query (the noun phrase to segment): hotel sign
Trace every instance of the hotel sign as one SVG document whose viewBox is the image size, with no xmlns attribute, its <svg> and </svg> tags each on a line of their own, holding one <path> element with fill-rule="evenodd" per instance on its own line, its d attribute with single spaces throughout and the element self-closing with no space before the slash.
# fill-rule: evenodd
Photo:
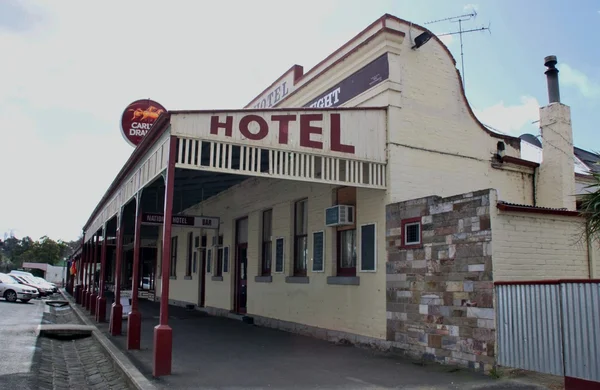
<svg viewBox="0 0 600 390">
<path fill-rule="evenodd" d="M 295 90 L 295 83 L 302 74 L 303 70 L 301 66 L 295 65 L 276 81 L 260 95 L 247 105 L 246 108 L 257 109 L 264 109 L 273 107 L 289 95 Z"/>
<path fill-rule="evenodd" d="M 176 136 L 226 142 L 235 144 L 319 154 L 344 158 L 362 159 L 377 162 L 385 162 L 386 123 L 386 108 L 353 108 L 352 109 L 324 110 L 315 109 L 254 111 L 249 113 L 247 110 L 215 111 L 175 114 L 171 115 L 172 134 Z"/>
<path fill-rule="evenodd" d="M 220 221 L 218 217 L 192 216 L 177 215 L 172 217 L 172 224 L 178 226 L 182 226 L 198 228 L 217 229 L 219 228 Z M 164 215 L 157 213 L 142 213 L 142 224 L 155 225 L 162 225 L 164 221 Z"/>
<path fill-rule="evenodd" d="M 355 97 L 388 79 L 389 77 L 389 65 L 387 53 L 381 56 L 328 90 L 309 102 L 303 107 L 318 108 L 327 108 L 340 106 Z"/>
</svg>

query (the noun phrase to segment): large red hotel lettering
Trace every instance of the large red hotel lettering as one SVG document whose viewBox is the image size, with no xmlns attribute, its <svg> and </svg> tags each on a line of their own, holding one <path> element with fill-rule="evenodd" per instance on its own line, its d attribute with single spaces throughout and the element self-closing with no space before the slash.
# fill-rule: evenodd
<svg viewBox="0 0 600 390">
<path fill-rule="evenodd" d="M 253 318 L 255 324 L 312 334 L 332 340 L 342 338 L 387 349 L 396 348 L 420 358 L 485 370 L 496 365 L 496 356 L 493 281 L 590 276 L 591 269 L 600 276 L 600 263 L 586 245 L 571 247 L 567 241 L 540 254 L 530 242 L 552 242 L 578 231 L 574 180 L 586 181 L 585 171 L 571 176 L 575 160 L 568 107 L 557 101 L 539 110 L 542 135 L 552 148 L 542 148 L 542 163 L 522 159 L 522 139 L 493 132 L 477 120 L 467 101 L 455 61 L 445 45 L 427 29 L 386 14 L 309 71 L 294 66 L 240 110 L 169 111 L 159 115 L 84 225 L 83 249 L 78 253 L 77 300 L 104 320 L 102 310 L 108 283 L 115 285 L 110 330 L 113 335 L 121 334 L 120 290 L 131 290 L 132 305 L 127 336 L 129 349 L 140 349 L 141 320 L 137 304 L 139 288 L 147 289 L 149 299 L 160 302 L 159 324 L 154 331 L 153 359 L 154 376 L 171 374 L 172 330 L 168 324 L 169 304 L 191 307 L 216 315 L 230 316 L 232 312 Z M 100 244 L 102 269 L 99 287 L 92 277 Z M 149 110 L 134 111 L 129 118 L 157 113 Z M 529 243 L 511 246 L 522 234 Z"/>
<path fill-rule="evenodd" d="M 278 114 L 266 115 L 248 114 L 237 118 L 234 124 L 234 116 L 229 115 L 225 116 L 213 115 L 210 119 L 210 134 L 217 135 L 221 132 L 228 137 L 232 137 L 234 129 L 239 132 L 245 139 L 253 141 L 261 141 L 276 134 L 278 145 L 288 145 L 291 138 L 299 137 L 299 146 L 320 150 L 324 149 L 324 139 L 328 135 L 330 151 L 352 154 L 356 153 L 354 145 L 343 144 L 341 139 L 342 135 L 340 113 L 307 113 L 305 114 L 288 114 L 282 115 Z"/>
</svg>

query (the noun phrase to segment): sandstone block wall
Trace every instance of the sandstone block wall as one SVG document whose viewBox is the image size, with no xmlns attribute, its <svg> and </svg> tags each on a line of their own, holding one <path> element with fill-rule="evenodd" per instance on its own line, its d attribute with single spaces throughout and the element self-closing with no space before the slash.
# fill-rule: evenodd
<svg viewBox="0 0 600 390">
<path fill-rule="evenodd" d="M 490 189 L 446 198 L 434 196 L 388 205 L 386 209 L 386 227 L 387 267 L 386 271 L 387 339 L 414 357 L 450 364 L 456 364 L 479 370 L 489 370 L 494 362 L 495 350 L 495 314 L 493 306 L 492 255 L 490 208 Z M 411 249 L 402 249 L 402 219 L 421 217 L 422 238 L 420 247 Z"/>
</svg>

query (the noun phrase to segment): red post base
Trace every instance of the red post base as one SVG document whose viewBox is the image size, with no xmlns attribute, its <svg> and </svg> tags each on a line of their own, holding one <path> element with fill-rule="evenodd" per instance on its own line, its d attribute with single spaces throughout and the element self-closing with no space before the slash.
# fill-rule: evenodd
<svg viewBox="0 0 600 390">
<path fill-rule="evenodd" d="M 136 310 L 129 313 L 128 317 L 127 328 L 127 349 L 140 349 L 141 329 L 141 316 L 140 312 Z"/>
<path fill-rule="evenodd" d="M 85 291 L 85 287 L 84 286 L 80 289 L 79 294 L 79 304 L 83 306 L 84 302 Z"/>
<path fill-rule="evenodd" d="M 97 294 L 94 292 L 90 297 L 90 314 L 95 316 L 96 310 L 97 298 Z"/>
<path fill-rule="evenodd" d="M 96 310 L 95 317 L 96 321 L 100 323 L 105 322 L 106 318 L 106 298 L 98 296 L 97 299 Z"/>
<path fill-rule="evenodd" d="M 167 325 L 157 325 L 154 329 L 153 367 L 153 376 L 158 377 L 167 375 L 171 375 L 172 357 L 172 328 Z"/>
<path fill-rule="evenodd" d="M 600 389 L 600 382 L 591 381 L 572 377 L 565 376 L 564 382 L 565 390 L 596 390 Z"/>
<path fill-rule="evenodd" d="M 84 300 L 84 305 L 83 305 L 85 309 L 89 309 L 90 299 L 90 295 L 91 295 L 90 291 L 86 291 L 85 293 Z"/>
<path fill-rule="evenodd" d="M 81 302 L 81 289 L 79 288 L 75 288 L 74 295 L 76 304 L 80 304 Z"/>
<path fill-rule="evenodd" d="M 117 303 L 113 303 L 111 307 L 111 315 L 109 328 L 110 334 L 114 336 L 121 335 L 122 331 L 122 305 Z"/>
</svg>

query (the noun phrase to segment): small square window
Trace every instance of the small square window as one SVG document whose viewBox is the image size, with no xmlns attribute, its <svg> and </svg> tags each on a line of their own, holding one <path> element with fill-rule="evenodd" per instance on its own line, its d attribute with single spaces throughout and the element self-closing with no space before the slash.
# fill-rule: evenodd
<svg viewBox="0 0 600 390">
<path fill-rule="evenodd" d="M 422 218 L 419 217 L 415 218 L 407 219 L 402 221 L 402 248 L 410 248 L 421 247 L 422 242 L 421 219 Z"/>
<path fill-rule="evenodd" d="M 419 244 L 420 242 L 420 223 L 410 223 L 405 225 L 405 244 L 408 245 L 412 245 Z"/>
</svg>

